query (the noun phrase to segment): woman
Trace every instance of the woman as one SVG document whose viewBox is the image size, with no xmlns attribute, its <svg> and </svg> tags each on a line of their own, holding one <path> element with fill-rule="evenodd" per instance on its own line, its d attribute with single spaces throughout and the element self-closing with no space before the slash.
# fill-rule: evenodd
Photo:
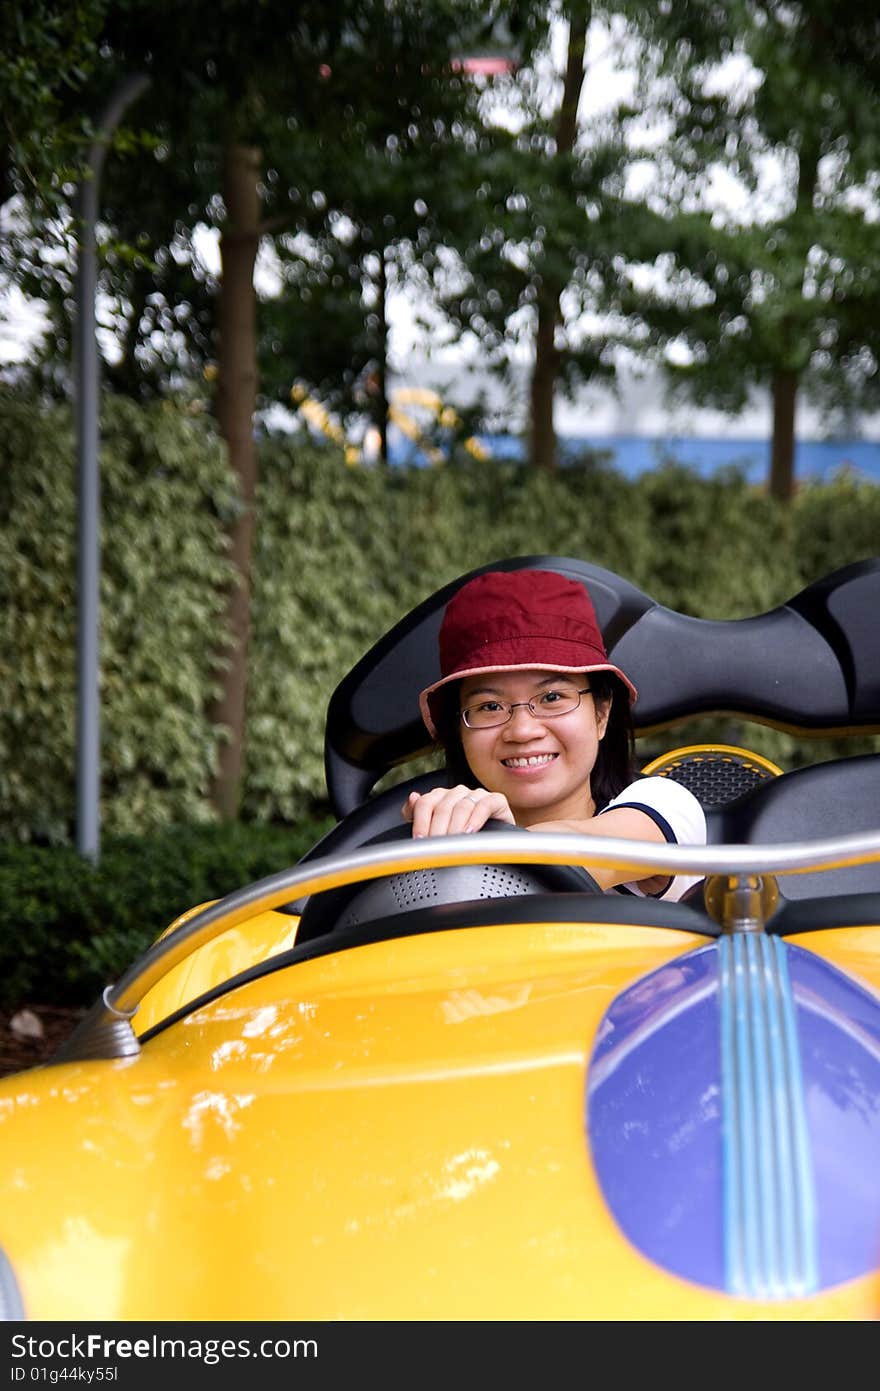
<svg viewBox="0 0 880 1391">
<path fill-rule="evenodd" d="M 627 676 L 608 659 L 591 601 L 583 585 L 548 570 L 481 573 L 457 591 L 447 605 L 439 636 L 441 679 L 420 693 L 421 712 L 430 733 L 444 745 L 455 786 L 411 794 L 402 810 L 417 836 L 476 832 L 491 818 L 536 831 L 562 831 L 659 843 L 705 844 L 707 827 L 701 805 L 689 790 L 667 778 L 634 778 L 631 704 L 637 693 Z M 697 876 L 655 876 L 627 884 L 625 871 L 590 869 L 599 886 L 676 900 L 697 881 Z"/>
</svg>

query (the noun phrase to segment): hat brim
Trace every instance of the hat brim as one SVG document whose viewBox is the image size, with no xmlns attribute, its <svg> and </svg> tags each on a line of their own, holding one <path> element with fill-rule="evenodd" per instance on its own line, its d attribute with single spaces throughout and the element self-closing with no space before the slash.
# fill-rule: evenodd
<svg viewBox="0 0 880 1391">
<path fill-rule="evenodd" d="M 631 704 L 637 699 L 637 689 L 621 669 L 611 663 L 578 664 L 574 666 L 528 661 L 523 663 L 493 665 L 489 666 L 478 665 L 456 671 L 432 684 L 420 693 L 419 704 L 422 718 L 432 738 L 437 740 L 438 732 L 430 704 L 431 698 L 445 686 L 473 675 L 492 672 L 509 672 L 529 670 L 542 670 L 573 674 L 606 671 L 618 677 L 628 689 Z"/>
</svg>

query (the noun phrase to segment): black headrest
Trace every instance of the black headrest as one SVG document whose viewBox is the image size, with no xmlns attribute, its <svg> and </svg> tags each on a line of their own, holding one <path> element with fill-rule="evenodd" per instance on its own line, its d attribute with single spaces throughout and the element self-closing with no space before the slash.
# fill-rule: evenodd
<svg viewBox="0 0 880 1391">
<path fill-rule="evenodd" d="M 535 555 L 503 559 L 470 571 L 431 595 L 377 642 L 338 685 L 329 703 L 325 741 L 325 770 L 331 803 L 340 818 L 362 803 L 375 783 L 391 768 L 428 752 L 431 742 L 419 714 L 418 693 L 440 677 L 437 650 L 439 628 L 448 598 L 473 576 L 489 570 L 550 569 L 583 583 L 592 598 L 609 655 L 639 687 L 639 698 L 633 710 L 637 732 L 646 732 L 698 715 L 727 712 L 761 720 L 779 728 L 818 732 L 880 729 L 880 644 L 876 636 L 876 616 L 880 611 L 880 558 L 869 559 L 846 567 L 811 585 L 781 606 L 758 616 L 734 620 L 698 619 L 669 610 L 612 571 L 567 557 Z"/>
</svg>

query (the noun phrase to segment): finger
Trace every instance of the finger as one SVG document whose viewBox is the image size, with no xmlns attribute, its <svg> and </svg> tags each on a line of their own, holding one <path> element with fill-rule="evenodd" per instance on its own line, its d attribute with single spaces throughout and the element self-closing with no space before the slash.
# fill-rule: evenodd
<svg viewBox="0 0 880 1391">
<path fill-rule="evenodd" d="M 484 808 L 484 799 L 480 799 L 476 794 L 468 792 L 458 797 L 450 809 L 448 823 L 448 832 L 454 834 L 479 830 L 487 818 L 488 814 Z"/>
<path fill-rule="evenodd" d="M 450 789 L 434 789 L 421 797 L 414 809 L 413 822 L 413 836 L 454 834 L 463 831 L 474 808 L 475 798 L 468 788 L 461 785 Z"/>
<path fill-rule="evenodd" d="M 447 789 L 437 788 L 425 793 L 420 793 L 412 791 L 401 809 L 403 820 L 413 823 L 413 836 L 430 834 L 430 827 L 434 809 L 439 801 L 448 795 Z"/>
<path fill-rule="evenodd" d="M 419 807 L 414 824 L 414 835 L 417 827 L 421 834 L 435 836 L 449 834 L 453 828 L 453 821 L 457 800 L 447 794 L 444 798 L 432 802 L 429 806 Z M 461 816 L 458 824 L 454 829 L 460 829 Z"/>
<path fill-rule="evenodd" d="M 504 794 L 496 793 L 487 799 L 486 819 L 493 819 L 505 822 L 511 825 L 516 826 L 515 816 Z"/>
<path fill-rule="evenodd" d="M 450 820 L 450 830 L 470 832 L 482 829 L 490 819 L 500 820 L 515 825 L 515 819 L 506 798 L 501 793 L 489 793 L 480 789 L 464 792 L 458 801 Z"/>
<path fill-rule="evenodd" d="M 489 820 L 497 820 L 513 825 L 517 824 L 506 798 L 501 793 L 489 793 L 475 796 L 473 807 L 464 829 L 470 831 L 482 829 Z"/>
<path fill-rule="evenodd" d="M 445 833 L 445 818 L 440 810 L 444 798 L 448 795 L 445 789 L 435 789 L 428 793 L 416 796 L 412 803 L 412 812 L 413 838 Z"/>
</svg>

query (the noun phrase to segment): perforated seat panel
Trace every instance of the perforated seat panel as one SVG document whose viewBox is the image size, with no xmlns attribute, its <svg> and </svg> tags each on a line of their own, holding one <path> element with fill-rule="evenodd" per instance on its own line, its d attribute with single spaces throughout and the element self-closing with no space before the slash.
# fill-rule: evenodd
<svg viewBox="0 0 880 1391">
<path fill-rule="evenodd" d="M 449 901 L 450 875 L 455 875 L 455 897 L 468 900 L 510 897 L 540 892 L 544 886 L 542 880 L 523 867 L 486 864 L 458 867 L 453 870 L 424 869 L 388 876 L 374 881 L 355 896 L 339 915 L 337 931 L 385 916 Z"/>
<path fill-rule="evenodd" d="M 763 757 L 731 746 L 698 746 L 671 751 L 655 760 L 643 769 L 646 774 L 668 777 L 685 786 L 697 797 L 705 809 L 725 805 L 761 784 L 779 775 L 782 770 Z"/>
</svg>

